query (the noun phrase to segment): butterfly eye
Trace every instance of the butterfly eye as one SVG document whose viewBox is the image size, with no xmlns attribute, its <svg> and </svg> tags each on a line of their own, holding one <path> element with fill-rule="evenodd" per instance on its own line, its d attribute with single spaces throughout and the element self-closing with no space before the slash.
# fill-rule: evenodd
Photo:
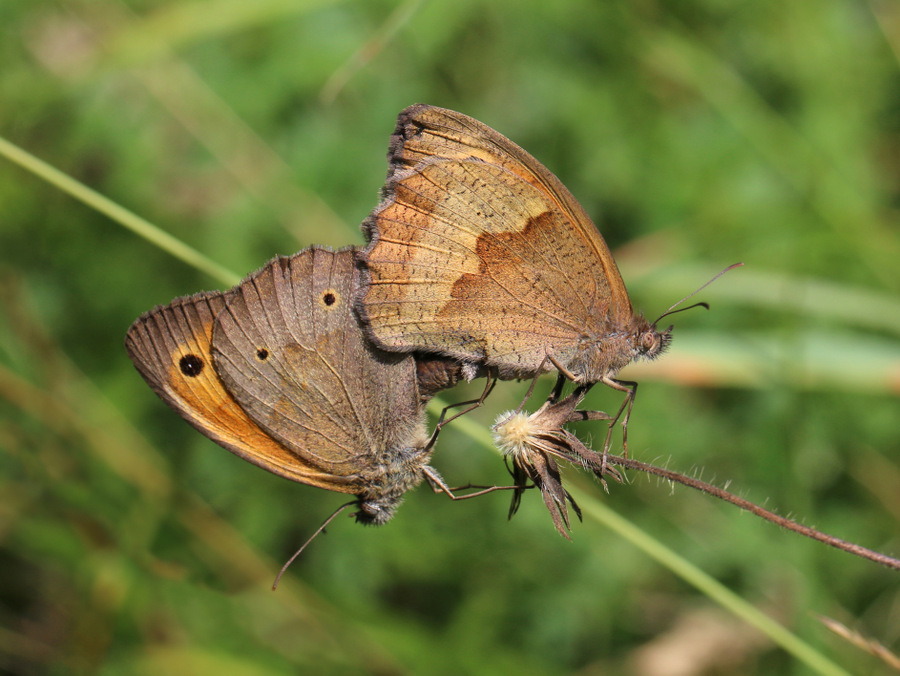
<svg viewBox="0 0 900 676">
<path fill-rule="evenodd" d="M 642 334 L 641 341 L 642 347 L 645 352 L 652 352 L 659 342 L 659 335 L 652 331 L 647 331 Z"/>
</svg>

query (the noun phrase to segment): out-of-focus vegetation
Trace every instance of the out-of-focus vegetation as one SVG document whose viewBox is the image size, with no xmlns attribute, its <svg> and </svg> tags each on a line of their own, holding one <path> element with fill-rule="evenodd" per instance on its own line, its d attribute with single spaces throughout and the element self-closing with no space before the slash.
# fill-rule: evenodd
<svg viewBox="0 0 900 676">
<path fill-rule="evenodd" d="M 376 203 L 395 115 L 414 101 L 446 106 L 480 118 L 526 148 L 553 170 L 582 202 L 614 250 L 636 306 L 653 316 L 733 261 L 746 263 L 701 294 L 713 310 L 678 314 L 671 353 L 623 373 L 642 382 L 628 437 L 633 456 L 704 476 L 840 537 L 895 555 L 900 551 L 900 244 L 897 205 L 900 194 L 900 11 L 893 3 L 543 2 L 258 0 L 41 2 L 5 0 L 0 7 L 0 134 L 241 275 L 310 244 L 362 244 L 358 224 Z M 340 519 L 299 559 L 275 594 L 268 587 L 281 564 L 343 497 L 288 482 L 246 464 L 197 434 L 151 393 L 131 366 L 121 344 L 127 327 L 141 312 L 177 296 L 222 285 L 5 159 L 0 161 L 0 671 L 18 674 L 566 674 L 807 674 L 810 669 L 591 517 L 573 527 L 573 542 L 560 539 L 536 493 L 509 524 L 504 494 L 454 504 L 420 487 L 387 526 L 371 530 Z M 880 661 L 828 631 L 815 616 L 829 616 L 896 651 L 900 642 L 900 574 L 792 535 L 698 494 L 635 476 L 608 494 L 570 470 L 579 499 L 609 506 L 853 673 L 887 673 Z M 500 457 L 451 425 L 439 442 L 434 463 L 451 484 L 506 482 Z M 499 411 L 518 405 L 527 385 L 504 382 L 471 420 L 486 429 Z M 621 397 L 599 386 L 587 403 L 612 410 Z M 602 423 L 577 427 L 584 439 L 603 440 Z M 445 396 L 459 401 L 481 388 L 475 383 Z"/>
</svg>

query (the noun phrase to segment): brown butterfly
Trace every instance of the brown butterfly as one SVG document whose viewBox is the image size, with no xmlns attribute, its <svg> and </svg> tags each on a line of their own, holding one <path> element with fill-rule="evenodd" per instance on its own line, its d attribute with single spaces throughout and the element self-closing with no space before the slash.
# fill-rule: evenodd
<svg viewBox="0 0 900 676">
<path fill-rule="evenodd" d="M 628 394 L 620 412 L 632 401 L 636 384 L 615 379 L 617 372 L 636 358 L 654 359 L 670 344 L 672 326 L 662 331 L 634 310 L 612 254 L 593 222 L 565 186 L 531 155 L 488 126 L 466 115 L 432 106 L 414 105 L 400 113 L 389 147 L 389 171 L 382 201 L 362 226 L 371 240 L 360 258 L 366 272 L 357 305 L 372 340 L 385 350 L 406 352 L 420 349 L 495 369 L 501 379 L 531 378 L 554 368 L 581 385 L 602 382 Z"/>
<path fill-rule="evenodd" d="M 126 348 L 137 369 L 157 394 L 195 428 L 233 453 L 281 477 L 358 497 L 357 521 L 380 525 L 392 517 L 405 492 L 425 479 L 439 488 L 444 486 L 437 472 L 428 465 L 432 445 L 424 431 L 424 404 L 437 390 L 456 381 L 458 366 L 445 361 L 418 361 L 410 355 L 385 353 L 372 346 L 361 333 L 350 300 L 359 282 L 352 247 L 336 252 L 314 246 L 289 258 L 278 257 L 228 292 L 199 294 L 179 299 L 142 315 L 127 332 Z M 416 370 L 426 375 L 425 389 L 420 389 Z"/>
</svg>

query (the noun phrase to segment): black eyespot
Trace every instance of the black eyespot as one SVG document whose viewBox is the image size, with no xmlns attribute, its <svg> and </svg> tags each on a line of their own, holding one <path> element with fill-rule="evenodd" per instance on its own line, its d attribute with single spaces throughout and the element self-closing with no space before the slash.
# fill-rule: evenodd
<svg viewBox="0 0 900 676">
<path fill-rule="evenodd" d="M 263 348 L 259 348 L 257 351 L 257 357 L 260 361 L 264 361 L 269 357 L 269 353 L 267 349 Z"/>
<path fill-rule="evenodd" d="M 179 361 L 179 368 L 184 375 L 190 377 L 198 377 L 206 365 L 201 358 L 193 354 L 189 354 L 182 357 Z"/>
<path fill-rule="evenodd" d="M 323 301 L 326 306 L 332 306 L 336 301 L 336 297 L 334 293 L 330 292 L 325 292 L 323 295 Z"/>
</svg>

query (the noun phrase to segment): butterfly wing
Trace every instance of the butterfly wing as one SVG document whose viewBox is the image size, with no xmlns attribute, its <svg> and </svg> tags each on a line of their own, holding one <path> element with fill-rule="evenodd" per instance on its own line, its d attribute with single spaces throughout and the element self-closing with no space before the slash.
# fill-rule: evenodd
<svg viewBox="0 0 900 676">
<path fill-rule="evenodd" d="M 168 305 L 158 307 L 137 319 L 127 333 L 125 346 L 131 359 L 150 387 L 172 408 L 199 431 L 223 447 L 250 462 L 277 475 L 296 481 L 341 492 L 352 492 L 354 487 L 344 480 L 337 480 L 305 463 L 302 459 L 269 436 L 253 422 L 224 387 L 213 366 L 211 351 L 211 337 L 215 315 L 225 307 L 228 295 L 220 293 L 203 293 L 177 299 Z"/>
<path fill-rule="evenodd" d="M 610 313 L 617 318 L 630 319 L 632 311 L 628 295 L 612 255 L 601 234 L 581 205 L 557 177 L 525 150 L 482 122 L 458 112 L 417 103 L 400 113 L 388 152 L 389 165 L 388 190 L 396 176 L 428 159 L 453 160 L 475 159 L 506 169 L 536 188 L 545 195 L 576 232 L 580 244 L 588 250 L 583 255 L 590 257 L 596 269 L 594 274 L 608 285 Z"/>
<path fill-rule="evenodd" d="M 226 307 L 217 317 L 213 334 L 213 349 L 217 372 L 240 405 L 265 432 L 319 471 L 365 484 L 369 475 L 376 474 L 405 450 L 418 451 L 424 443 L 423 412 L 416 383 L 416 365 L 412 356 L 380 353 L 365 341 L 349 301 L 358 282 L 353 249 L 332 251 L 314 246 L 292 257 L 276 259 L 240 285 Z"/>
<path fill-rule="evenodd" d="M 533 376 L 550 349 L 565 362 L 572 358 L 583 340 L 595 338 L 630 321 L 633 313 L 625 287 L 608 247 L 586 213 L 560 181 L 525 151 L 479 121 L 453 111 L 415 105 L 401 113 L 389 152 L 391 167 L 383 201 L 364 224 L 372 241 L 363 253 L 367 277 L 359 308 L 374 341 L 390 350 L 432 350 L 464 360 L 476 360 L 499 368 L 502 377 Z"/>
</svg>

